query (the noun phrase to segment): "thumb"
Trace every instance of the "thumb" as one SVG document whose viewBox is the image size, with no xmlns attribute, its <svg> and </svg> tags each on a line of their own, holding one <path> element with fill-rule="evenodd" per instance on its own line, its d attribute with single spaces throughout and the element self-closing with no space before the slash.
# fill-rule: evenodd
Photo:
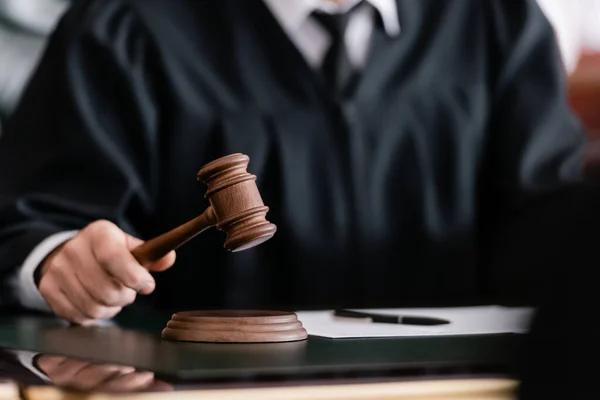
<svg viewBox="0 0 600 400">
<path fill-rule="evenodd" d="M 176 259 L 176 255 L 175 251 L 171 251 L 163 257 L 157 261 L 151 264 L 144 265 L 145 268 L 151 271 L 160 272 L 168 269 L 174 264 Z M 131 251 L 137 247 L 144 243 L 144 241 L 138 238 L 128 234 L 126 234 L 127 247 Z"/>
<path fill-rule="evenodd" d="M 169 269 L 174 264 L 176 259 L 176 255 L 175 251 L 171 251 L 166 255 L 159 260 L 154 263 L 147 266 L 145 267 L 152 271 L 158 272 L 163 271 Z"/>
<path fill-rule="evenodd" d="M 131 251 L 137 247 L 144 243 L 144 241 L 127 233 L 125 233 L 126 243 L 127 248 Z"/>
</svg>

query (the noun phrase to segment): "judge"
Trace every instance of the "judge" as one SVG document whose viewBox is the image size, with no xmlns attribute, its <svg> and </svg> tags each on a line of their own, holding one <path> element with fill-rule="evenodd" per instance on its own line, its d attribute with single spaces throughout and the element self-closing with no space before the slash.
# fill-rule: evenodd
<svg viewBox="0 0 600 400">
<path fill-rule="evenodd" d="M 3 305 L 43 310 L 80 324 L 115 316 L 126 306 L 170 310 L 194 308 L 307 308 L 411 306 L 534 301 L 545 267 L 561 254 L 577 250 L 579 233 L 569 217 L 586 211 L 586 218 L 598 220 L 596 191 L 581 184 L 585 136 L 566 101 L 564 73 L 552 28 L 535 1 L 293 0 L 93 0 L 74 4 L 61 21 L 0 142 L 0 265 Z M 226 154 L 246 153 L 265 203 L 271 209 L 267 218 L 279 227 L 275 238 L 258 247 L 234 255 L 223 250 L 222 232 L 209 231 L 145 270 L 128 252 L 136 245 L 193 218 L 206 207 L 204 188 L 194 178 L 202 165 Z"/>
</svg>

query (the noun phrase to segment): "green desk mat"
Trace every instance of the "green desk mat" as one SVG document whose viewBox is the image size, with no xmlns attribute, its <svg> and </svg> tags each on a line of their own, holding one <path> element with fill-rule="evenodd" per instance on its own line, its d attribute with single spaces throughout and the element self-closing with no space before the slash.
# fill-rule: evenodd
<svg viewBox="0 0 600 400">
<path fill-rule="evenodd" d="M 93 362 L 126 365 L 182 379 L 236 379 L 263 374 L 286 375 L 376 371 L 417 368 L 430 369 L 449 367 L 497 367 L 510 369 L 514 367 L 521 341 L 520 335 L 499 335 L 405 338 L 330 339 L 310 336 L 308 340 L 299 342 L 268 344 L 224 344 L 168 342 L 161 339 L 159 334 L 171 315 L 126 316 L 116 319 L 117 326 L 82 327 L 65 325 L 62 321 L 47 317 L 16 315 L 0 317 L 0 347 L 18 349 L 85 359 Z"/>
</svg>

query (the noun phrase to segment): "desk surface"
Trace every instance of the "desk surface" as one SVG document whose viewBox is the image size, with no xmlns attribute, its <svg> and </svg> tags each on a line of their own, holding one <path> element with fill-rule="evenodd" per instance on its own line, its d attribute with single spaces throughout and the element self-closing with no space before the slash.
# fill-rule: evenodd
<svg viewBox="0 0 600 400">
<path fill-rule="evenodd" d="M 0 347 L 4 347 L 79 358 L 94 362 L 127 365 L 173 378 L 191 380 L 220 379 L 240 379 L 262 375 L 307 376 L 326 373 L 364 374 L 395 370 L 420 375 L 444 374 L 449 371 L 471 375 L 479 370 L 484 374 L 505 373 L 515 367 L 521 339 L 518 335 L 494 335 L 490 336 L 364 339 L 329 339 L 310 337 L 307 341 L 275 344 L 218 344 L 169 342 L 161 340 L 160 333 L 171 315 L 132 316 L 125 314 L 116 320 L 118 326 L 82 327 L 68 326 L 54 319 L 36 316 L 0 316 Z"/>
</svg>

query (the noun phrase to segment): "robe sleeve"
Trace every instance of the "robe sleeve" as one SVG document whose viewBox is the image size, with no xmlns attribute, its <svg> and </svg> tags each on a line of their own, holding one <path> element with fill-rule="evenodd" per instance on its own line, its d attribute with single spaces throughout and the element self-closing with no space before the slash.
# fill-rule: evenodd
<svg viewBox="0 0 600 400">
<path fill-rule="evenodd" d="M 482 189 L 480 239 L 482 243 L 480 257 L 486 267 L 484 281 L 492 302 L 498 302 L 510 297 L 519 303 L 531 304 L 538 301 L 551 276 L 568 267 L 575 253 L 581 262 L 581 255 L 591 250 L 584 245 L 594 228 L 600 226 L 600 192 L 596 183 L 584 181 L 583 164 L 587 143 L 585 131 L 580 121 L 569 106 L 566 76 L 553 29 L 535 1 L 496 1 L 490 12 L 493 17 L 496 41 L 493 45 L 497 57 L 490 69 L 495 71 L 495 83 L 492 88 L 493 104 L 490 118 L 481 185 Z"/>
<path fill-rule="evenodd" d="M 122 0 L 79 1 L 64 15 L 50 41 L 0 141 L 0 284 L 0 307 L 14 303 L 15 295 L 7 285 L 8 276 L 18 269 L 35 246 L 51 235 L 65 231 L 77 230 L 98 219 L 108 219 L 135 235 L 140 227 L 132 223 L 132 210 L 142 218 L 152 212 L 158 179 L 158 165 L 157 147 L 160 119 L 153 80 L 157 74 L 147 60 L 154 51 L 141 22 Z"/>
<path fill-rule="evenodd" d="M 492 112 L 489 124 L 488 156 L 491 161 L 489 165 L 494 189 L 509 202 L 521 201 L 554 188 L 559 184 L 578 181 L 581 177 L 581 156 L 587 141 L 582 125 L 568 104 L 566 77 L 560 53 L 553 29 L 535 1 L 504 2 L 504 17 L 501 22 L 497 22 L 497 47 L 498 60 L 493 67 L 496 71 L 492 92 Z"/>
</svg>

